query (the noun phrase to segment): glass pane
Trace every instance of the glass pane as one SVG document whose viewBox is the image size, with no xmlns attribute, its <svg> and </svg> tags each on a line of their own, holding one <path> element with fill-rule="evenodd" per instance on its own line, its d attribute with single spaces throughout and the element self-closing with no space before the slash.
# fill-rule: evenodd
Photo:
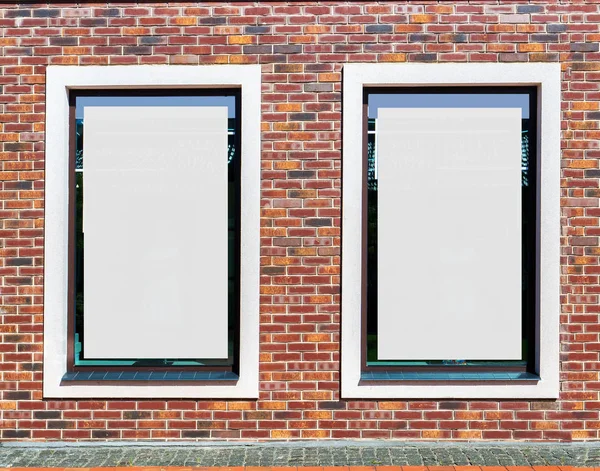
<svg viewBox="0 0 600 471">
<path fill-rule="evenodd" d="M 530 358 L 533 351 L 535 304 L 535 197 L 535 174 L 534 169 L 536 130 L 535 122 L 530 117 L 530 104 L 534 90 L 516 93 L 488 93 L 484 91 L 477 93 L 457 93 L 453 92 L 425 93 L 413 92 L 403 93 L 390 93 L 386 91 L 372 91 L 368 95 L 367 130 L 367 211 L 367 229 L 366 312 L 366 357 L 367 366 L 444 366 L 448 365 L 482 367 L 525 366 Z M 493 108 L 500 107 L 521 108 L 522 112 L 521 164 L 522 176 L 522 297 L 522 359 L 517 361 L 467 361 L 460 359 L 448 359 L 413 361 L 402 361 L 378 360 L 377 353 L 377 308 L 377 207 L 377 123 L 378 109 L 391 107 L 412 108 Z"/>
<path fill-rule="evenodd" d="M 208 365 L 223 366 L 230 366 L 234 363 L 238 305 L 238 289 L 236 285 L 238 265 L 237 258 L 238 231 L 239 165 L 238 125 L 235 114 L 235 96 L 77 96 L 76 102 L 75 143 L 75 209 L 74 259 L 75 289 L 74 310 L 75 314 L 74 327 L 74 366 L 142 366 L 171 367 Z M 83 325 L 85 321 L 83 277 L 84 269 L 83 194 L 84 179 L 83 130 L 85 118 L 85 108 L 89 106 L 227 106 L 229 111 L 228 130 L 228 274 L 228 356 L 227 360 L 201 359 L 154 358 L 94 359 L 86 359 L 83 354 L 84 336 Z"/>
</svg>

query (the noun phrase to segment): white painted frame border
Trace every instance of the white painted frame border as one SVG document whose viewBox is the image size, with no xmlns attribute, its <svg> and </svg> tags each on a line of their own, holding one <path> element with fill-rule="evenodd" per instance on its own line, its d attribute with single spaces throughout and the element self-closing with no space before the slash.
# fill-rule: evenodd
<svg viewBox="0 0 600 471">
<path fill-rule="evenodd" d="M 533 398 L 557 398 L 559 391 L 559 350 L 560 196 L 560 135 L 561 71 L 558 63 L 498 64 L 364 64 L 350 63 L 343 67 L 343 121 L 342 220 L 343 238 L 342 243 L 341 394 L 343 398 L 387 399 L 400 398 L 520 399 Z M 540 295 L 539 344 L 536 352 L 538 372 L 541 379 L 533 384 L 496 381 L 460 384 L 443 382 L 424 384 L 401 382 L 394 384 L 361 384 L 361 265 L 363 158 L 363 87 L 468 86 L 483 86 L 536 86 L 538 90 L 538 157 L 541 166 L 540 191 L 541 198 Z"/>
<path fill-rule="evenodd" d="M 48 66 L 46 74 L 46 138 L 44 302 L 44 327 L 43 396 L 49 398 L 257 398 L 259 382 L 259 257 L 260 223 L 260 139 L 261 65 L 143 66 Z M 183 382 L 166 385 L 119 385 L 115 383 L 104 385 L 61 385 L 61 378 L 66 373 L 67 357 L 67 297 L 68 197 L 69 89 L 92 89 L 195 88 L 217 88 L 241 87 L 242 113 L 242 171 L 240 307 L 240 363 L 239 380 L 233 385 L 187 385 Z"/>
</svg>

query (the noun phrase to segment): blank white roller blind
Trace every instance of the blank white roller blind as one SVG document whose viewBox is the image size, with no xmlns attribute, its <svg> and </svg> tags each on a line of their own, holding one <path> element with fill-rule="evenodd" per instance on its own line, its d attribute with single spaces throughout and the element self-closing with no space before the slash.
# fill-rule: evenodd
<svg viewBox="0 0 600 471">
<path fill-rule="evenodd" d="M 84 235 L 84 346 L 86 358 L 227 358 L 228 316 L 227 118 L 227 107 L 86 107 L 84 127 L 84 200 L 83 213 Z"/>
<path fill-rule="evenodd" d="M 521 357 L 521 110 L 513 108 L 497 109 L 472 109 L 424 108 L 412 109 L 388 108 L 379 110 L 377 123 L 378 149 L 378 358 L 392 360 L 434 360 L 457 359 L 486 360 L 517 360 Z"/>
</svg>

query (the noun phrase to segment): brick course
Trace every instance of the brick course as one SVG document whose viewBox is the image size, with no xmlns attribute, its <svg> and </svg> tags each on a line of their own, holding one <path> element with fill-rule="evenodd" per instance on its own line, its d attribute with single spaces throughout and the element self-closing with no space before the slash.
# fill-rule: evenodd
<svg viewBox="0 0 600 471">
<path fill-rule="evenodd" d="M 0 436 L 3 440 L 210 439 L 309 439 L 562 440 L 597 440 L 600 427 L 599 249 L 600 63 L 600 4 L 595 1 L 473 1 L 238 3 L 165 3 L 5 4 L 0 7 L 0 320 Z M 561 297 L 561 392 L 559 401 L 409 401 L 339 400 L 341 142 L 341 71 L 345 62 L 560 62 L 562 64 Z M 145 64 L 262 64 L 262 160 L 260 394 L 259 401 L 159 400 L 42 400 L 42 338 L 43 306 L 45 66 L 52 64 L 84 65 Z"/>
</svg>

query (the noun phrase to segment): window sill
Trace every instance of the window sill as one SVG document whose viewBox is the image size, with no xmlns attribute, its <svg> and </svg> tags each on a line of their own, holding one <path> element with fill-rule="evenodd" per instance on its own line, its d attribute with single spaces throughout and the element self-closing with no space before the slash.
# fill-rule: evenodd
<svg viewBox="0 0 600 471">
<path fill-rule="evenodd" d="M 508 382 L 536 382 L 540 381 L 540 376 L 531 373 L 521 372 L 463 372 L 459 373 L 437 372 L 409 372 L 387 371 L 376 371 L 362 372 L 360 378 L 361 383 L 401 382 L 406 381 L 436 381 L 452 382 L 457 381 L 462 382 L 466 381 L 487 382 L 491 381 Z"/>
<path fill-rule="evenodd" d="M 239 376 L 233 372 L 225 371 L 176 371 L 91 371 L 67 372 L 62 376 L 61 383 L 104 382 L 116 382 L 120 383 L 127 382 L 137 383 L 144 382 L 160 382 L 171 381 L 181 383 L 196 383 L 200 382 L 221 383 L 235 383 L 239 380 Z"/>
</svg>

